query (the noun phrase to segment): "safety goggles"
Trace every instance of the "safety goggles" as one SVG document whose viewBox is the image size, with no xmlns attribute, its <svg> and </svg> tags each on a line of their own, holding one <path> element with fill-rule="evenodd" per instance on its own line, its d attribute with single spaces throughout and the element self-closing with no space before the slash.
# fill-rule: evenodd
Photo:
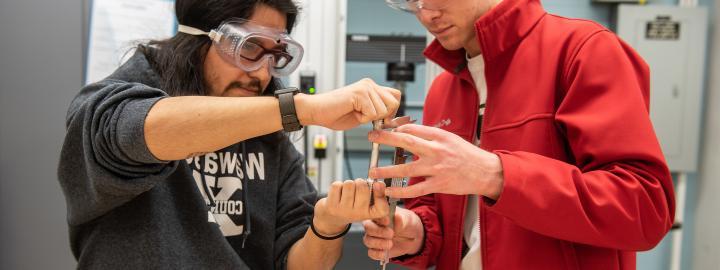
<svg viewBox="0 0 720 270">
<path fill-rule="evenodd" d="M 385 0 L 386 4 L 392 8 L 399 10 L 415 14 L 421 9 L 437 11 L 445 9 L 449 5 L 451 1 L 447 0 L 389 0 Z"/>
<path fill-rule="evenodd" d="M 288 76 L 297 68 L 302 58 L 304 50 L 301 45 L 291 38 L 286 31 L 274 28 L 266 27 L 245 19 L 232 19 L 222 23 L 219 27 L 210 31 L 209 33 L 189 26 L 179 25 L 178 32 L 194 35 L 207 35 L 214 43 L 217 51 L 225 61 L 238 67 L 247 72 L 258 70 L 267 63 L 270 74 L 276 77 Z"/>
</svg>

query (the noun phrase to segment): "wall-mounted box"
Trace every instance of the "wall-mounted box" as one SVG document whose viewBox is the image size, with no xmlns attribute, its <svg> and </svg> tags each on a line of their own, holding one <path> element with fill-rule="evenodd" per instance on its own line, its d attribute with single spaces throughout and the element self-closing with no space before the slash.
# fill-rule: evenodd
<svg viewBox="0 0 720 270">
<path fill-rule="evenodd" d="M 633 47 L 647 62 L 651 70 L 651 98 L 650 113 L 655 129 L 672 172 L 690 172 L 697 171 L 703 87 L 706 54 L 708 15 L 706 8 L 695 8 L 671 6 L 641 6 L 624 4 L 619 6 L 617 30 L 619 36 Z"/>
</svg>

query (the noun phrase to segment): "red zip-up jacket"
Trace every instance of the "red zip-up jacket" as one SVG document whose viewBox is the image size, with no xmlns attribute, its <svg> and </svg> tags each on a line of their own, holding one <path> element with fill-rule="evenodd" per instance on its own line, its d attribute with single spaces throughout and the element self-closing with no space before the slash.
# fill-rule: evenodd
<svg viewBox="0 0 720 270">
<path fill-rule="evenodd" d="M 611 32 L 594 22 L 560 17 L 546 13 L 539 0 L 505 0 L 476 22 L 477 36 L 485 63 L 485 75 L 488 89 L 487 104 L 481 128 L 481 148 L 497 154 L 502 161 L 504 178 L 503 192 L 497 201 L 481 200 L 479 212 L 483 270 L 540 269 L 603 269 L 636 269 L 635 251 L 652 249 L 671 228 L 674 215 L 674 197 L 671 177 L 649 118 L 649 69 L 638 54 Z M 426 100 L 423 121 L 425 125 L 436 126 L 456 134 L 468 141 L 473 140 L 478 114 L 478 94 L 466 65 L 464 50 L 447 51 L 436 41 L 425 50 L 425 56 L 447 70 L 434 80 Z M 460 268 L 463 226 L 467 196 L 431 194 L 406 201 L 406 207 L 419 215 L 425 228 L 425 243 L 419 255 L 394 261 L 414 269 L 424 269 L 435 264 L 439 270 Z M 411 179 L 412 184 L 424 179 Z"/>
</svg>

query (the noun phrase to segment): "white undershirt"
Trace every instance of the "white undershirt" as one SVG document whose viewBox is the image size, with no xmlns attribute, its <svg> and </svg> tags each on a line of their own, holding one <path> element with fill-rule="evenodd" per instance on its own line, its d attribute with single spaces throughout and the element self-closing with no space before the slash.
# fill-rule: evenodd
<svg viewBox="0 0 720 270">
<path fill-rule="evenodd" d="M 484 73 L 485 69 L 485 64 L 481 54 L 471 58 L 467 58 L 468 64 L 468 68 L 471 75 L 475 84 L 478 94 L 479 104 L 485 104 L 487 97 L 487 86 L 485 77 Z M 480 114 L 484 114 L 484 109 L 480 110 Z"/>
<path fill-rule="evenodd" d="M 481 247 L 481 243 L 479 227 L 479 208 L 478 195 L 470 195 L 467 202 L 464 224 L 463 228 L 464 232 L 463 236 L 465 241 L 469 248 L 468 253 L 462 258 L 460 270 L 478 270 L 482 269 Z M 485 64 L 481 54 L 472 58 L 468 58 L 468 68 L 473 79 L 478 93 L 479 104 L 485 104 L 487 93 L 487 86 L 484 73 Z M 484 114 L 484 108 L 477 111 L 480 115 Z M 479 146 L 479 140 L 476 135 L 476 142 Z"/>
</svg>

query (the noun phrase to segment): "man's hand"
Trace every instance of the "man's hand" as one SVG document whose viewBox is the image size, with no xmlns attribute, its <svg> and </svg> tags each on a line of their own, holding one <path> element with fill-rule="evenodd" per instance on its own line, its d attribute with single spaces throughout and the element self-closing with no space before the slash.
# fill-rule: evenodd
<svg viewBox="0 0 720 270">
<path fill-rule="evenodd" d="M 406 164 L 370 169 L 370 177 L 376 179 L 407 177 L 425 177 L 425 181 L 403 188 L 387 188 L 386 195 L 396 198 L 413 198 L 432 193 L 454 194 L 458 195 L 477 194 L 497 201 L 502 191 L 503 181 L 503 171 L 500 159 L 497 155 L 483 150 L 452 133 L 438 128 L 409 124 L 398 127 L 395 132 L 379 131 L 373 131 L 369 133 L 369 140 L 378 143 L 403 148 L 420 158 L 416 161 Z"/>
<path fill-rule="evenodd" d="M 396 89 L 380 86 L 370 79 L 364 79 L 355 83 L 333 91 L 317 95 L 296 95 L 296 109 L 301 125 L 317 125 L 336 130 L 346 130 L 374 120 L 384 119 L 389 120 L 393 118 L 399 107 L 402 92 Z"/>
<path fill-rule="evenodd" d="M 388 227 L 389 223 L 389 217 L 384 217 L 379 219 L 363 221 L 363 225 L 366 233 L 363 239 L 364 243 L 368 249 L 368 256 L 375 260 L 380 260 L 384 259 L 385 251 L 389 250 L 389 257 L 391 258 L 408 254 L 414 254 L 419 252 L 424 240 L 424 232 L 423 225 L 419 217 L 412 211 L 398 207 L 396 210 L 394 218 L 394 228 Z"/>
<path fill-rule="evenodd" d="M 320 200 L 316 203 L 315 210 L 314 225 L 320 234 L 327 236 L 332 236 L 341 233 L 349 223 L 370 219 L 380 218 L 389 214 L 389 206 L 386 198 L 384 194 L 385 186 L 384 182 L 375 182 L 373 186 L 373 190 L 372 194 L 367 181 L 362 179 L 358 179 L 354 181 L 350 180 L 342 182 L 337 181 L 332 184 L 327 197 Z M 374 196 L 374 205 L 370 206 L 370 197 Z"/>
<path fill-rule="evenodd" d="M 327 198 L 323 198 L 316 203 L 313 223 L 318 235 L 330 237 L 339 235 L 347 228 L 348 224 L 357 221 L 388 216 L 389 208 L 384 192 L 385 186 L 381 181 L 373 185 L 374 205 L 370 207 L 371 191 L 367 181 L 359 179 L 354 181 L 336 182 L 331 185 Z M 340 257 L 343 241 L 341 237 L 334 240 L 326 240 L 319 237 L 309 228 L 304 237 L 293 244 L 288 254 L 288 269 L 333 269 Z"/>
</svg>

